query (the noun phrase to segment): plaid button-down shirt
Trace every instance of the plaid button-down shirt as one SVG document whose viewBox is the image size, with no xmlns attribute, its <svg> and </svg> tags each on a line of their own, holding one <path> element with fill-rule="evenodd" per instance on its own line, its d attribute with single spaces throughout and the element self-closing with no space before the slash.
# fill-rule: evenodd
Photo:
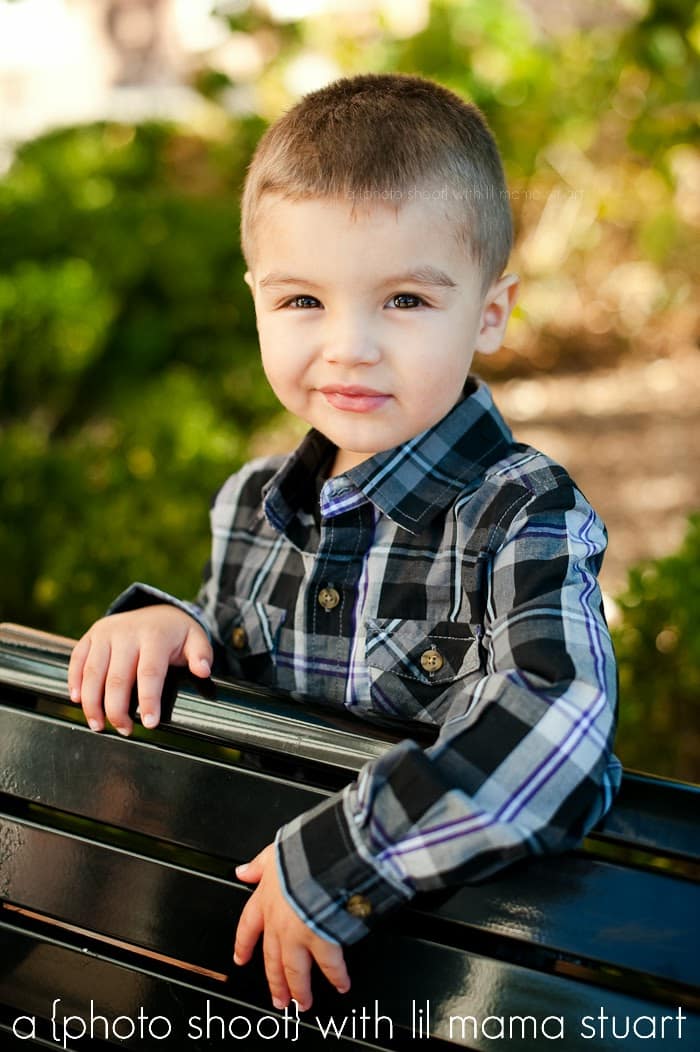
<svg viewBox="0 0 700 1052">
<path fill-rule="evenodd" d="M 436 743 L 424 749 L 407 739 L 364 767 L 356 782 L 280 829 L 276 838 L 279 873 L 289 899 L 306 922 L 321 935 L 347 944 L 365 935 L 377 917 L 421 891 L 482 878 L 522 856 L 573 847 L 609 808 L 620 781 L 621 767 L 612 750 L 616 710 L 616 669 L 596 578 L 607 541 L 602 523 L 562 467 L 531 447 L 515 443 L 485 384 L 478 384 L 438 424 L 399 447 L 379 453 L 340 476 L 323 481 L 336 448 L 313 429 L 292 455 L 254 460 L 228 479 L 212 508 L 213 547 L 208 574 L 193 611 L 225 650 L 232 674 L 353 711 L 422 721 L 440 728 Z M 137 605 L 143 588 L 135 585 L 113 609 Z M 173 598 L 148 588 L 152 598 Z"/>
</svg>

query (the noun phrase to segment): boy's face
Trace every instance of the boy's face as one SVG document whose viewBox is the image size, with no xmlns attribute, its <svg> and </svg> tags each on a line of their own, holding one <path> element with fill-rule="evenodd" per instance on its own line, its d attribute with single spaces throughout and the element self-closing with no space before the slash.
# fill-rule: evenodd
<svg viewBox="0 0 700 1052">
<path fill-rule="evenodd" d="M 341 199 L 288 200 L 270 194 L 261 204 L 256 226 L 254 264 L 246 278 L 253 292 L 263 365 L 270 384 L 284 406 L 326 435 L 339 448 L 331 474 L 339 474 L 378 452 L 397 446 L 438 422 L 458 402 L 476 350 L 489 354 L 499 348 L 518 285 L 515 276 L 502 278 L 483 296 L 480 271 L 454 237 L 454 224 L 434 202 L 408 201 L 398 209 L 379 203 L 352 209 L 352 202 Z"/>
</svg>

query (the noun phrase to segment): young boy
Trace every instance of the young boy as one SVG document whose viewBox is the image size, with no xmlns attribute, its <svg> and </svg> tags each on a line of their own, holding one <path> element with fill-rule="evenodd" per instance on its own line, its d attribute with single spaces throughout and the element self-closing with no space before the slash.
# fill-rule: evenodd
<svg viewBox="0 0 700 1052">
<path fill-rule="evenodd" d="M 208 677 L 216 647 L 232 674 L 359 713 L 382 713 L 439 725 L 438 741 L 424 751 L 408 739 L 364 767 L 355 783 L 279 830 L 275 842 L 237 872 L 256 886 L 238 924 L 234 960 L 245 964 L 262 933 L 267 976 L 275 1007 L 311 1005 L 310 970 L 313 959 L 340 992 L 350 985 L 341 947 L 366 935 L 377 918 L 424 890 L 482 878 L 520 857 L 573 847 L 609 808 L 621 777 L 612 750 L 616 708 L 615 664 L 596 579 L 606 542 L 604 527 L 563 468 L 532 448 L 516 444 L 484 385 L 469 376 L 473 354 L 497 351 L 516 297 L 517 278 L 503 273 L 511 246 L 511 218 L 498 151 L 480 112 L 437 84 L 413 76 L 365 75 L 342 80 L 306 97 L 266 132 L 250 165 L 242 205 L 242 238 L 266 375 L 281 402 L 313 427 L 294 454 L 251 461 L 225 483 L 212 510 L 212 559 L 197 604 L 186 604 L 152 587 L 134 584 L 76 646 L 69 671 L 69 689 L 96 731 L 108 720 L 123 734 L 130 733 L 129 694 L 136 682 L 144 726 L 157 725 L 163 677 L 170 662 Z"/>
</svg>

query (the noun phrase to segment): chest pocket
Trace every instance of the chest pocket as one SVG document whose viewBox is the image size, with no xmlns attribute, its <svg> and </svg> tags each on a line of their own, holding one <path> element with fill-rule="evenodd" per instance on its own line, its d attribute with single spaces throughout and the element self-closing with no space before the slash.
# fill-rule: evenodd
<svg viewBox="0 0 700 1052">
<path fill-rule="evenodd" d="M 270 685 L 275 683 L 274 661 L 279 632 L 287 614 L 284 609 L 254 600 L 231 597 L 217 606 L 216 617 L 219 636 L 225 648 L 227 671 L 236 677 Z"/>
<path fill-rule="evenodd" d="M 469 626 L 461 623 L 370 619 L 367 624 L 366 649 L 365 654 L 370 676 L 371 705 L 374 710 L 387 714 L 441 724 L 444 712 L 454 699 L 454 691 L 447 690 L 458 680 L 480 676 L 481 658 L 479 645 Z"/>
</svg>

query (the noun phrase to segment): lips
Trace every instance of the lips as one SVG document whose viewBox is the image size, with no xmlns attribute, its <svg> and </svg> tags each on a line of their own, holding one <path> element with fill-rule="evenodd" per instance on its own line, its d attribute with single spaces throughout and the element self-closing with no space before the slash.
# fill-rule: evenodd
<svg viewBox="0 0 700 1052">
<path fill-rule="evenodd" d="M 327 385 L 319 389 L 331 406 L 339 410 L 359 413 L 370 412 L 380 408 L 388 401 L 391 396 L 377 390 L 357 385 Z"/>
</svg>

